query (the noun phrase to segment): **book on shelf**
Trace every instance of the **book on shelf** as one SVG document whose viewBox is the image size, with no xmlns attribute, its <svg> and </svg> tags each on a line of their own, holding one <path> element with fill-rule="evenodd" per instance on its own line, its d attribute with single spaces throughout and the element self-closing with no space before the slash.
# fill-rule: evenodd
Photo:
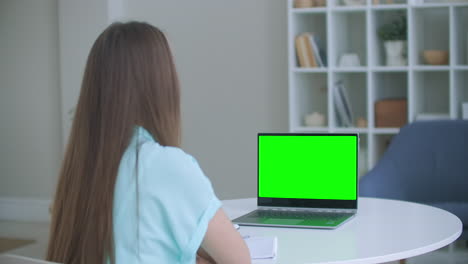
<svg viewBox="0 0 468 264">
<path fill-rule="evenodd" d="M 296 37 L 296 51 L 300 67 L 318 67 L 318 66 L 313 53 L 312 45 L 309 38 L 308 33 L 303 33 Z"/>
<path fill-rule="evenodd" d="M 327 61 L 326 52 L 324 48 L 324 45 L 322 45 L 322 42 L 318 35 L 313 35 L 313 37 L 314 41 L 318 48 L 318 55 L 322 61 L 323 67 L 327 67 Z"/>
<path fill-rule="evenodd" d="M 313 34 L 309 34 L 308 36 L 313 50 L 313 55 L 315 59 L 316 57 L 316 61 L 318 65 L 318 67 L 323 67 L 323 63 L 320 57 L 319 49 L 315 41 L 314 40 L 314 36 Z"/>
<path fill-rule="evenodd" d="M 353 125 L 352 110 L 350 102 L 349 97 L 342 80 L 335 82 L 333 91 L 335 110 L 336 108 L 336 114 L 337 120 L 339 125 L 345 127 L 352 127 Z"/>
<path fill-rule="evenodd" d="M 321 48 L 319 44 L 320 44 L 320 40 L 314 34 L 310 33 L 303 33 L 298 35 L 295 40 L 296 52 L 299 64 L 299 67 L 326 67 L 326 62 L 324 58 L 324 52 Z"/>
</svg>

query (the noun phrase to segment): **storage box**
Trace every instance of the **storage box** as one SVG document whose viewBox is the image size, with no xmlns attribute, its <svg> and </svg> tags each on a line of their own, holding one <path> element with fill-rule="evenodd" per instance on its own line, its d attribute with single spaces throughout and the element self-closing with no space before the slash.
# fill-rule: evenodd
<svg viewBox="0 0 468 264">
<path fill-rule="evenodd" d="M 376 102 L 375 105 L 375 127 L 401 127 L 407 123 L 407 99 L 384 99 Z"/>
</svg>

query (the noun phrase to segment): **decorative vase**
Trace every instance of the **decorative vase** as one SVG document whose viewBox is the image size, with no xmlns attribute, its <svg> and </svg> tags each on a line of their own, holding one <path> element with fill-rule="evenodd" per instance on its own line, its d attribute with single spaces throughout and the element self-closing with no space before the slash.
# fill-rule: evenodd
<svg viewBox="0 0 468 264">
<path fill-rule="evenodd" d="M 304 120 L 305 125 L 308 126 L 313 127 L 317 127 L 324 126 L 325 124 L 325 116 L 322 114 L 318 112 L 313 112 L 313 113 L 305 115 Z"/>
<path fill-rule="evenodd" d="M 400 40 L 394 40 L 392 41 L 385 41 L 384 43 L 386 58 L 386 65 L 389 66 L 403 66 L 407 65 L 407 59 L 405 58 L 406 52 L 406 41 Z"/>
<path fill-rule="evenodd" d="M 339 67 L 357 67 L 361 65 L 360 62 L 360 60 L 358 54 L 354 53 L 346 53 L 342 55 L 341 56 L 338 62 Z"/>
</svg>

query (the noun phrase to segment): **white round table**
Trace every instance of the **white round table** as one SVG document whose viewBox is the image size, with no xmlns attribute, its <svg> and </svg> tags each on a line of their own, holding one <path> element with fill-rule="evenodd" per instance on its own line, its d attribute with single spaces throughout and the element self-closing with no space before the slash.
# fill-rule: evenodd
<svg viewBox="0 0 468 264">
<path fill-rule="evenodd" d="M 458 238 L 462 231 L 462 224 L 459 218 L 449 212 L 430 206 L 415 203 L 393 200 L 359 197 L 358 212 L 354 218 L 335 230 L 287 228 L 256 227 L 242 226 L 239 231 L 242 235 L 259 236 L 276 236 L 278 240 L 277 258 L 273 260 L 260 260 L 253 263 L 284 263 L 288 264 L 305 263 L 378 263 L 404 259 L 433 251 L 449 244 Z M 223 201 L 223 208 L 231 219 L 238 217 L 257 208 L 255 198 Z"/>
</svg>

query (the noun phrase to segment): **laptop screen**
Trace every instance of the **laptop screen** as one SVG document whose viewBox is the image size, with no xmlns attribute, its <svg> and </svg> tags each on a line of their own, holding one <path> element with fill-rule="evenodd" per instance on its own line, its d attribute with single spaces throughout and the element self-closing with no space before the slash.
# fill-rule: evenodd
<svg viewBox="0 0 468 264">
<path fill-rule="evenodd" d="M 258 189 L 259 205 L 276 205 L 267 202 L 272 200 L 277 202 L 279 206 L 299 206 L 312 206 L 332 208 L 336 207 L 348 208 L 346 201 L 357 201 L 358 134 L 258 134 Z M 261 200 L 268 204 L 260 204 Z M 319 200 L 319 202 L 310 201 L 308 200 Z"/>
</svg>

